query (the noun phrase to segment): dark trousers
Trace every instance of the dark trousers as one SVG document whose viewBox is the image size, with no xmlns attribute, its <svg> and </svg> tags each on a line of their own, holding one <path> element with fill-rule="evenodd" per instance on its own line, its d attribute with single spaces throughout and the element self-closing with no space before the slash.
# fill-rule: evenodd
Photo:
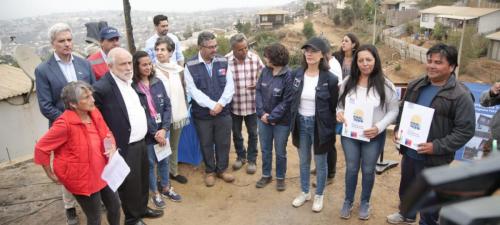
<svg viewBox="0 0 500 225">
<path fill-rule="evenodd" d="M 401 162 L 401 177 L 399 189 L 399 194 L 400 202 L 401 202 L 404 196 L 411 185 L 416 178 L 418 174 L 419 174 L 423 171 L 424 167 L 424 161 L 420 160 L 416 160 L 410 157 L 405 154 L 404 153 Z M 406 218 L 412 219 L 416 219 L 416 213 L 411 213 L 413 214 L 405 215 Z M 413 151 L 410 149 L 408 149 L 408 151 Z"/>
<path fill-rule="evenodd" d="M 205 168 L 206 173 L 223 173 L 228 167 L 230 144 L 231 131 L 232 123 L 232 119 L 230 115 L 223 116 L 216 116 L 215 118 L 206 120 L 194 118 L 197 132 L 200 141 Z"/>
<path fill-rule="evenodd" d="M 149 194 L 149 165 L 147 151 L 147 147 L 144 140 L 142 140 L 137 142 L 129 144 L 128 147 L 127 154 L 123 157 L 130 168 L 130 172 L 118 191 L 122 204 L 122 208 L 125 215 L 125 224 L 135 224 L 146 212 Z"/>
<path fill-rule="evenodd" d="M 257 117 L 255 113 L 254 114 L 243 116 L 232 114 L 232 124 L 233 140 L 238 160 L 246 160 L 255 164 L 257 155 Z M 244 120 L 248 135 L 248 140 L 247 149 L 245 149 L 244 144 L 244 139 L 242 135 L 242 124 Z"/>
<path fill-rule="evenodd" d="M 94 193 L 89 196 L 81 195 L 74 195 L 77 201 L 81 207 L 87 218 L 87 225 L 101 225 L 101 199 L 104 204 L 106 208 L 107 212 L 107 218 L 109 225 L 119 225 L 120 219 L 120 201 L 118 195 L 114 192 L 107 186 L 95 193 Z"/>
</svg>

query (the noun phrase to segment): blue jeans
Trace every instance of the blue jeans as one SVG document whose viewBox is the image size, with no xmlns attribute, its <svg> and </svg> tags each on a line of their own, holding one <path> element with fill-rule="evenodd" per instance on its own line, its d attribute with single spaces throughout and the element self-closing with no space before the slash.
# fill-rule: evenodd
<svg viewBox="0 0 500 225">
<path fill-rule="evenodd" d="M 243 116 L 235 115 L 237 114 L 232 114 L 232 126 L 233 140 L 238 160 L 247 160 L 247 161 L 255 164 L 257 155 L 257 135 L 258 137 L 257 130 L 257 116 L 254 112 L 254 114 Z M 244 120 L 248 135 L 248 142 L 247 149 L 245 149 L 244 144 L 244 139 L 242 135 L 242 124 Z"/>
<path fill-rule="evenodd" d="M 156 163 L 157 165 L 157 173 L 161 180 L 161 184 L 160 182 L 161 187 L 167 187 L 169 184 L 169 162 L 168 164 L 169 159 L 168 157 L 158 162 L 157 159 L 154 149 L 154 144 L 148 144 L 147 147 L 148 152 L 149 168 L 149 188 L 151 192 L 156 192 L 158 191 L 157 180 L 157 174 L 156 176 L 154 168 Z"/>
<path fill-rule="evenodd" d="M 312 147 L 314 142 L 315 116 L 307 117 L 299 115 L 299 149 L 298 149 L 300 164 L 300 176 L 301 190 L 305 193 L 309 193 L 310 175 L 311 157 Z M 317 182 L 316 195 L 322 195 L 325 187 L 327 176 L 327 152 L 322 154 L 314 154 L 314 158 L 316 166 L 316 176 Z"/>
<path fill-rule="evenodd" d="M 345 201 L 353 202 L 358 179 L 358 175 L 360 167 L 362 172 L 362 183 L 361 202 L 369 203 L 375 179 L 375 168 L 381 149 L 381 142 L 383 142 L 385 138 L 385 131 L 368 142 L 353 139 L 341 136 L 341 141 L 345 156 L 346 164 L 345 187 Z"/>
<path fill-rule="evenodd" d="M 287 143 L 289 134 L 289 126 L 279 125 L 274 125 L 266 124 L 259 120 L 258 123 L 259 136 L 262 154 L 262 177 L 271 177 L 272 163 L 273 155 L 272 157 L 273 139 L 274 141 L 274 146 L 276 157 L 276 179 L 284 179 L 286 174 L 287 165 L 286 148 Z"/>
</svg>

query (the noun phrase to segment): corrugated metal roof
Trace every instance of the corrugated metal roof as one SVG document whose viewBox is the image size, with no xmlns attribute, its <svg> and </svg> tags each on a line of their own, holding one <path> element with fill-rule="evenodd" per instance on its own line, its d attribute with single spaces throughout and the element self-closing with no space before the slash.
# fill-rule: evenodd
<svg viewBox="0 0 500 225">
<path fill-rule="evenodd" d="M 442 17 L 446 17 L 446 15 L 453 16 L 456 18 L 459 17 L 475 18 L 483 16 L 500 10 L 500 9 L 492 8 L 479 8 L 467 7 L 447 6 L 437 6 L 429 8 L 420 11 L 420 13 L 431 14 L 438 14 Z"/>
<path fill-rule="evenodd" d="M 265 10 L 258 13 L 258 15 L 275 15 L 284 14 L 288 14 L 288 12 L 283 10 L 275 9 L 271 9 L 269 10 Z"/>
<path fill-rule="evenodd" d="M 29 92 L 31 88 L 32 84 L 31 80 L 29 78 L 21 69 L 11 66 L 4 64 L 0 64 L 0 100 L 1 100 L 21 95 Z"/>
<path fill-rule="evenodd" d="M 486 36 L 486 38 L 494 40 L 496 40 L 500 41 L 500 32 L 495 32 L 497 33 L 493 33 L 491 34 Z"/>
</svg>

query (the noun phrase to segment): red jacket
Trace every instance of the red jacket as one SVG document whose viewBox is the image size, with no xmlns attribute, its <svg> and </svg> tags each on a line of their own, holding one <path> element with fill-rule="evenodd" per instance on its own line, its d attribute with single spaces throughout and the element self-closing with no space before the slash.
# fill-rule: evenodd
<svg viewBox="0 0 500 225">
<path fill-rule="evenodd" d="M 88 57 L 87 60 L 90 62 L 91 66 L 96 78 L 97 81 L 109 71 L 109 68 L 102 55 L 101 51 L 98 51 Z"/>
<path fill-rule="evenodd" d="M 61 116 L 56 119 L 49 131 L 36 143 L 34 155 L 34 163 L 42 165 L 50 165 L 50 155 L 54 151 L 53 171 L 65 188 L 70 192 L 77 195 L 84 195 L 89 196 L 105 187 L 107 184 L 101 177 L 102 172 L 107 162 L 107 158 L 104 154 L 104 148 L 102 141 L 106 136 L 110 132 L 99 110 L 97 108 L 89 113 L 92 120 L 96 127 L 101 141 L 100 148 L 98 151 L 89 148 L 90 144 L 87 129 L 75 111 L 69 110 L 65 110 Z"/>
</svg>

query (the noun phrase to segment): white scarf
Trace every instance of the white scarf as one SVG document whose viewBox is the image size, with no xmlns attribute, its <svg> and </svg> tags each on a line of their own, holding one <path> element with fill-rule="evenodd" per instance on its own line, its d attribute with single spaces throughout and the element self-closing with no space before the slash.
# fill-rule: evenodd
<svg viewBox="0 0 500 225">
<path fill-rule="evenodd" d="M 155 66 L 157 77 L 161 80 L 164 85 L 166 89 L 167 94 L 170 98 L 172 115 L 172 124 L 174 129 L 178 129 L 181 128 L 189 123 L 187 107 L 185 98 L 185 94 L 179 73 L 184 69 L 176 63 L 160 63 L 158 62 Z"/>
</svg>

